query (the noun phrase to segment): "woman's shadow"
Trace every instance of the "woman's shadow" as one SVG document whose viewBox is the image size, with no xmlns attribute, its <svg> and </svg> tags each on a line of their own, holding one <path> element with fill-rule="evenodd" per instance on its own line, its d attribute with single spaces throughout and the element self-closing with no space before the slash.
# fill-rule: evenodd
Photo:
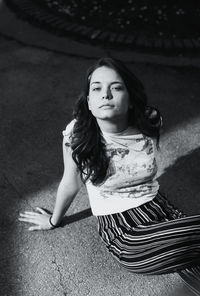
<svg viewBox="0 0 200 296">
<path fill-rule="evenodd" d="M 199 200 L 200 194 L 200 148 L 197 148 L 190 153 L 185 156 L 183 156 L 176 160 L 176 162 L 165 170 L 164 174 L 159 177 L 160 191 L 167 197 L 170 202 L 180 209 L 187 215 L 193 215 L 200 214 L 200 198 Z"/>
</svg>

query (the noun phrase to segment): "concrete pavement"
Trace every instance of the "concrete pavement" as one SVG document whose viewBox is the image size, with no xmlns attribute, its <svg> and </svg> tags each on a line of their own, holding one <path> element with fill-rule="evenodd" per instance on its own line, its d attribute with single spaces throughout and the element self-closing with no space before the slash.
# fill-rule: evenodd
<svg viewBox="0 0 200 296">
<path fill-rule="evenodd" d="M 200 213 L 199 193 L 200 153 L 199 146 L 200 140 L 199 125 L 200 121 L 199 58 L 165 57 L 142 55 L 132 52 L 109 51 L 104 49 L 53 36 L 19 20 L 2 5 L 0 11 L 0 93 L 1 123 L 0 129 L 1 145 L 0 156 L 1 162 L 0 197 L 1 207 L 0 223 L 1 229 L 0 275 L 0 296 L 59 296 L 63 295 L 76 296 L 117 296 L 156 296 L 189 295 L 178 276 L 174 274 L 158 276 L 143 276 L 130 273 L 124 270 L 110 257 L 97 234 L 96 218 L 90 215 L 87 196 L 84 187 L 74 201 L 61 228 L 46 232 L 27 232 L 28 226 L 17 221 L 19 211 L 32 210 L 38 205 L 52 211 L 58 183 L 62 175 L 62 152 L 61 148 L 62 138 L 61 132 L 71 118 L 73 103 L 80 91 L 85 71 L 98 56 L 109 54 L 118 57 L 127 62 L 139 78 L 143 81 L 151 103 L 160 109 L 164 119 L 164 127 L 159 155 L 160 165 L 159 171 L 161 188 L 175 204 L 189 214 Z"/>
</svg>

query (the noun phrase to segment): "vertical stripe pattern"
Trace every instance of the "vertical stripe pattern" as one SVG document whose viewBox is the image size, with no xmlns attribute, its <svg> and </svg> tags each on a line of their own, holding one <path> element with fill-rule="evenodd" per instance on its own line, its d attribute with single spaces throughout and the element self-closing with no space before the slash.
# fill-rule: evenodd
<svg viewBox="0 0 200 296">
<path fill-rule="evenodd" d="M 152 275 L 173 272 L 177 271 L 186 283 L 192 283 L 191 278 L 196 282 L 200 282 L 200 215 L 186 217 L 182 212 L 172 206 L 163 195 L 159 192 L 157 196 L 151 201 L 136 208 L 131 209 L 124 212 L 103 216 L 97 216 L 99 233 L 106 246 L 109 251 L 117 260 L 122 266 L 133 272 Z"/>
</svg>

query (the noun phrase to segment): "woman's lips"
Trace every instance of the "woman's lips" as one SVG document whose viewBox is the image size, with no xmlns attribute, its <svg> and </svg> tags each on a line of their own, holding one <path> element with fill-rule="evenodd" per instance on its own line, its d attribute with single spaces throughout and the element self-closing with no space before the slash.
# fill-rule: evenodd
<svg viewBox="0 0 200 296">
<path fill-rule="evenodd" d="M 115 105 L 105 104 L 103 105 L 102 105 L 98 108 L 105 108 L 103 109 L 108 108 L 113 108 L 114 106 Z"/>
</svg>

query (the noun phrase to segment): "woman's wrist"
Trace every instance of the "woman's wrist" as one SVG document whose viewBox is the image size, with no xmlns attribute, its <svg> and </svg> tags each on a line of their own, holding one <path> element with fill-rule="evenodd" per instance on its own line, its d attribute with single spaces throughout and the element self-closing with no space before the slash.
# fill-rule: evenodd
<svg viewBox="0 0 200 296">
<path fill-rule="evenodd" d="M 59 227 L 60 223 L 58 224 L 54 224 L 51 220 L 52 218 L 52 214 L 49 218 L 49 222 L 51 226 L 51 230 L 52 229 Z"/>
</svg>

